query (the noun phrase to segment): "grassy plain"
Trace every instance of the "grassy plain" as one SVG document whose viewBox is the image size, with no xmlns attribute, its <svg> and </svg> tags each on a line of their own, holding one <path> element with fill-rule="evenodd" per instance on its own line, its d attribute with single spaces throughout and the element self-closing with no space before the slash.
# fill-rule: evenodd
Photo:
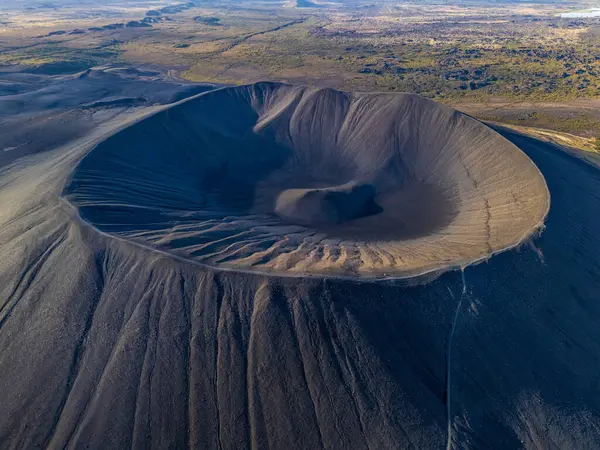
<svg viewBox="0 0 600 450">
<path fill-rule="evenodd" d="M 600 135 L 600 115 L 593 108 L 582 104 L 600 98 L 600 18 L 562 18 L 560 13 L 582 6 L 574 3 L 541 2 L 528 4 L 472 2 L 450 5 L 446 2 L 399 2 L 380 4 L 328 4 L 327 8 L 298 8 L 295 3 L 201 3 L 154 2 L 135 2 L 135 7 L 125 8 L 116 3 L 98 11 L 74 7 L 63 10 L 34 10 L 29 14 L 3 12 L 0 16 L 0 70 L 12 70 L 16 67 L 24 71 L 53 74 L 76 71 L 101 64 L 123 63 L 166 70 L 170 75 L 192 81 L 222 84 L 240 84 L 263 80 L 282 81 L 350 90 L 413 92 L 460 108 L 482 119 L 522 126 L 535 126 L 592 138 Z M 498 109 L 498 103 L 512 106 Z M 565 112 L 566 103 L 572 107 Z"/>
</svg>

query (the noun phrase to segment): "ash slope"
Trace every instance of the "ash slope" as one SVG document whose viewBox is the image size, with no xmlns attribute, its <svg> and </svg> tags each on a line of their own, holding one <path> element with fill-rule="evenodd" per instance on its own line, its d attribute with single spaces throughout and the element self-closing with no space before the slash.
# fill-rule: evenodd
<svg viewBox="0 0 600 450">
<path fill-rule="evenodd" d="M 411 94 L 352 94 L 326 89 L 314 89 L 262 82 L 254 85 L 211 91 L 167 109 L 120 132 L 98 145 L 78 166 L 63 194 L 85 219 L 104 232 L 214 267 L 289 275 L 328 275 L 370 277 L 407 277 L 464 266 L 521 243 L 541 226 L 550 206 L 546 183 L 534 164 L 516 147 L 483 124 L 441 105 Z"/>
<path fill-rule="evenodd" d="M 86 135 L 102 123 L 126 110 L 169 104 L 214 87 L 205 85 L 195 85 L 161 80 L 160 73 L 140 70 L 131 67 L 106 66 L 96 67 L 74 75 L 47 75 L 22 73 L 14 69 L 0 68 L 0 155 L 0 168 L 20 158 L 62 146 L 78 137 Z"/>
<path fill-rule="evenodd" d="M 597 367 L 600 356 L 598 304 L 600 256 L 600 171 L 561 152 L 557 148 L 513 133 L 505 134 L 533 160 L 545 176 L 553 201 L 544 233 L 530 248 L 502 253 L 486 263 L 466 268 L 464 277 L 453 271 L 424 286 L 403 287 L 388 283 L 360 283 L 336 280 L 305 280 L 225 272 L 193 265 L 103 234 L 81 222 L 59 199 L 67 178 L 91 147 L 113 131 L 107 128 L 54 152 L 22 159 L 0 171 L 0 343 L 0 447 L 5 448 L 305 448 L 600 448 L 600 400 L 597 395 Z"/>
</svg>

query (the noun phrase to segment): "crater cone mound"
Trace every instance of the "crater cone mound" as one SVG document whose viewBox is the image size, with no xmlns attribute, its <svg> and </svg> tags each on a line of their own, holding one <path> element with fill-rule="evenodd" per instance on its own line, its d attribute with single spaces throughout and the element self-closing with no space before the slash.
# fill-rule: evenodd
<svg viewBox="0 0 600 450">
<path fill-rule="evenodd" d="M 277 199 L 275 210 L 278 215 L 285 219 L 316 226 L 329 223 L 338 224 L 365 216 L 378 213 L 383 210 L 375 203 L 375 189 L 369 185 L 358 185 L 351 183 L 347 185 L 337 187 L 317 189 L 290 189 L 282 192 Z"/>
<path fill-rule="evenodd" d="M 549 195 L 544 178 L 525 154 L 503 137 L 476 120 L 434 102 L 409 94 L 362 94 L 267 83 L 210 91 L 165 109 L 113 135 L 90 152 L 75 169 L 63 193 L 67 200 L 78 208 L 81 217 L 106 233 L 214 267 L 289 275 L 302 274 L 371 277 L 409 277 L 472 263 L 519 244 L 541 226 L 549 208 Z"/>
</svg>

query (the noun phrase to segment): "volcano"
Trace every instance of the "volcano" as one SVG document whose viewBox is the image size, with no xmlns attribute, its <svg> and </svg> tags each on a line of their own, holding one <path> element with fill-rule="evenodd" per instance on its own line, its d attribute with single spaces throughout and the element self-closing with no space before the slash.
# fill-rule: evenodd
<svg viewBox="0 0 600 450">
<path fill-rule="evenodd" d="M 411 448 L 600 448 L 600 400 L 598 394 L 600 258 L 600 174 L 598 167 L 550 145 L 500 128 L 495 129 L 446 107 L 410 94 L 350 93 L 269 83 L 212 90 L 171 105 L 130 108 L 128 115 L 97 114 L 97 122 L 40 154 L 29 150 L 0 169 L 0 448 L 388 449 Z"/>
</svg>

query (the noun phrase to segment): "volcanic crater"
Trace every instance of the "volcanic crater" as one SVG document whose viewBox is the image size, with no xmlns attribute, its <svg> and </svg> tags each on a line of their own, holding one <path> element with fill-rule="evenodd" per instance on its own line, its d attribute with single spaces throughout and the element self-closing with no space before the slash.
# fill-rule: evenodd
<svg viewBox="0 0 600 450">
<path fill-rule="evenodd" d="M 352 93 L 272 83 L 257 84 L 209 91 L 164 109 L 120 131 L 96 146 L 75 168 L 62 194 L 78 210 L 81 217 L 103 232 L 213 267 L 286 275 L 300 275 L 405 278 L 467 265 L 519 244 L 542 226 L 551 202 L 544 178 L 532 161 L 513 144 L 483 124 L 449 108 L 411 94 Z"/>
</svg>

